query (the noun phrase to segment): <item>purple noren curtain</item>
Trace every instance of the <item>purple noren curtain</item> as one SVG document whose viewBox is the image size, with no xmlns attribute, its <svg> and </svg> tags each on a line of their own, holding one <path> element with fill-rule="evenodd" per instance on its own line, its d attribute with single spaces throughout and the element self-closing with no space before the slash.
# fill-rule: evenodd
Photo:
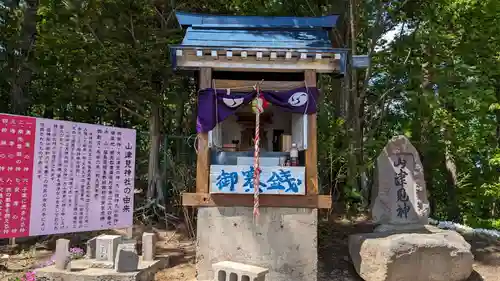
<svg viewBox="0 0 500 281">
<path fill-rule="evenodd" d="M 198 100 L 197 132 L 207 132 L 213 129 L 216 125 L 235 113 L 237 109 L 251 102 L 256 97 L 256 92 L 246 93 L 230 93 L 229 96 L 226 89 L 217 89 L 209 88 L 200 90 Z M 262 91 L 264 98 L 274 106 L 280 108 L 281 110 L 295 113 L 310 114 L 317 112 L 317 101 L 319 94 L 318 88 L 307 88 L 303 87 L 287 91 Z"/>
</svg>

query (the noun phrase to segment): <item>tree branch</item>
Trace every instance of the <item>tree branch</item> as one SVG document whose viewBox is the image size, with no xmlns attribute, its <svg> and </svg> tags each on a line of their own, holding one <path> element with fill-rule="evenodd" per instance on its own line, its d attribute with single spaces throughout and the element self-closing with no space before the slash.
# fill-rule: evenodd
<svg viewBox="0 0 500 281">
<path fill-rule="evenodd" d="M 115 100 L 114 98 L 108 97 L 107 99 L 114 104 L 120 108 L 141 119 L 146 120 L 148 120 L 148 118 L 143 115 L 140 114 L 132 110 L 127 107 L 126 107 L 120 103 Z"/>
<path fill-rule="evenodd" d="M 372 56 L 376 46 L 376 43 L 383 33 L 382 23 L 383 7 L 383 3 L 381 0 L 379 8 L 377 12 L 376 19 L 373 30 L 368 53 L 369 63 L 366 71 L 362 89 L 359 97 L 360 103 L 358 104 L 363 104 L 364 99 L 366 95 L 369 80 L 372 74 L 373 64 L 371 61 Z"/>
</svg>

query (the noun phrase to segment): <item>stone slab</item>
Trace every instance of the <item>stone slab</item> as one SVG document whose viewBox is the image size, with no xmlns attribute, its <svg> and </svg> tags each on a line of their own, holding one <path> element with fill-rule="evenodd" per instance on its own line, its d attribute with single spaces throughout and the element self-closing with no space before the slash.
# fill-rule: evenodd
<svg viewBox="0 0 500 281">
<path fill-rule="evenodd" d="M 213 280 L 214 276 L 212 265 L 219 262 L 228 260 L 248 264 L 270 269 L 266 280 L 281 281 L 317 281 L 317 209 L 293 208 L 260 208 L 260 217 L 254 223 L 253 208 L 245 207 L 201 207 L 198 211 L 197 229 L 198 233 L 196 247 L 196 264 L 198 280 Z"/>
<path fill-rule="evenodd" d="M 137 271 L 138 267 L 139 259 L 135 246 L 135 244 L 120 244 L 117 250 L 117 254 L 115 262 L 115 270 L 118 272 L 132 272 Z M 144 261 L 144 256 L 143 259 Z"/>
<path fill-rule="evenodd" d="M 44 281 L 149 281 L 154 280 L 154 275 L 159 271 L 168 267 L 169 263 L 169 256 L 164 257 L 160 257 L 156 260 L 151 262 L 140 259 L 138 269 L 138 271 L 132 272 L 117 272 L 113 269 L 94 268 L 90 267 L 94 260 L 84 259 L 71 261 L 71 271 L 65 271 L 56 269 L 54 265 L 42 268 L 36 270 L 37 280 Z"/>
<path fill-rule="evenodd" d="M 354 267 L 359 275 L 366 281 L 396 281 L 407 280 L 430 281 L 462 281 L 467 279 L 472 272 L 474 258 L 470 250 L 470 246 L 461 235 L 453 231 L 443 230 L 430 226 L 424 226 L 417 232 L 412 230 L 357 234 L 349 236 L 349 251 Z"/>
</svg>

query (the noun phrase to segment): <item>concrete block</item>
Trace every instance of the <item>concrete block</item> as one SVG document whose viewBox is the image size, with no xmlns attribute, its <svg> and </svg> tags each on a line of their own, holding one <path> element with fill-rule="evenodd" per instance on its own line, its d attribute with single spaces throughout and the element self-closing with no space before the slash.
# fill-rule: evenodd
<svg viewBox="0 0 500 281">
<path fill-rule="evenodd" d="M 216 280 L 219 281 L 265 281 L 265 277 L 269 270 L 265 268 L 235 262 L 227 261 L 223 261 L 213 265 L 213 269 L 216 275 Z"/>
<path fill-rule="evenodd" d="M 316 281 L 318 260 L 317 253 L 317 209 L 293 208 L 260 208 L 260 215 L 256 223 L 254 220 L 252 207 L 202 207 L 198 209 L 196 255 L 197 280 L 210 280 L 217 276 L 213 271 L 212 265 L 221 261 L 230 260 L 234 262 L 249 264 L 270 269 L 266 280 L 279 281 Z"/>
<path fill-rule="evenodd" d="M 96 238 L 96 260 L 99 261 L 114 263 L 118 246 L 122 241 L 122 237 L 118 235 L 103 235 Z"/>
<path fill-rule="evenodd" d="M 115 264 L 115 268 L 116 272 L 133 272 L 138 270 L 139 260 L 139 256 L 138 256 L 135 248 L 135 244 L 119 244 L 117 250 Z"/>
<path fill-rule="evenodd" d="M 55 264 L 55 267 L 59 270 L 65 270 L 69 269 L 70 257 L 69 246 L 70 248 L 70 240 L 66 239 L 58 239 L 56 242 Z"/>
<path fill-rule="evenodd" d="M 156 253 L 155 254 L 156 248 L 156 235 L 153 233 L 143 233 L 142 240 L 142 257 L 144 261 L 152 261 L 155 259 Z"/>
</svg>

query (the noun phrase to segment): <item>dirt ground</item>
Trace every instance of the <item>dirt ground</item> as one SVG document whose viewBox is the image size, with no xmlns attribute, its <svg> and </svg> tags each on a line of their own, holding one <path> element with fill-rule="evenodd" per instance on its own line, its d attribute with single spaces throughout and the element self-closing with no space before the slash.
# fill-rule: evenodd
<svg viewBox="0 0 500 281">
<path fill-rule="evenodd" d="M 318 281 L 363 281 L 357 275 L 350 261 L 347 244 L 349 234 L 368 232 L 373 231 L 373 225 L 366 221 L 357 219 L 356 221 L 341 219 L 336 219 L 329 222 L 321 222 L 318 233 L 319 237 L 318 253 L 319 261 L 318 265 L 319 273 Z M 184 234 L 174 231 L 151 229 L 158 234 L 157 255 L 171 255 L 171 267 L 156 274 L 155 281 L 195 281 L 196 273 L 194 261 L 195 257 L 195 243 Z M 49 259 L 52 255 L 56 239 L 60 237 L 53 237 L 41 243 L 26 242 L 13 249 L 4 245 L 0 249 L 0 280 L 8 280 L 25 272 Z M 500 242 L 476 237 L 465 237 L 471 245 L 475 257 L 474 272 L 467 281 L 500 281 Z M 72 241 L 72 245 L 84 247 L 84 241 L 99 233 L 82 233 L 64 236 Z M 137 226 L 134 230 L 134 237 L 140 237 L 144 229 Z M 121 231 L 112 231 L 116 233 Z"/>
</svg>

